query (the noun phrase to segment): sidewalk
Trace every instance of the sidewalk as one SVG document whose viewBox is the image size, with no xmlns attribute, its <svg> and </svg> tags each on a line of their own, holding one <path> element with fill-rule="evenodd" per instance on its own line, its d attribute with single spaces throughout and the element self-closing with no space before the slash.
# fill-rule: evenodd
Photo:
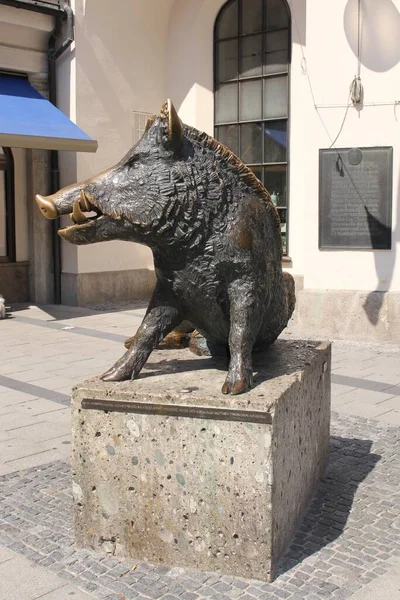
<svg viewBox="0 0 400 600">
<path fill-rule="evenodd" d="M 69 457 L 70 443 L 69 393 L 72 385 L 106 370 L 123 353 L 123 341 L 135 332 L 145 312 L 145 305 L 101 312 L 62 306 L 21 308 L 0 324 L 0 598 L 23 600 L 77 598 L 106 598 L 110 600 L 138 598 L 195 600 L 205 598 L 251 600 L 255 598 L 305 600 L 328 598 L 363 600 L 400 599 L 399 443 L 400 433 L 400 345 L 395 347 L 337 342 L 333 345 L 332 380 L 332 453 L 328 471 L 282 565 L 281 575 L 271 584 L 212 574 L 124 561 L 75 549 L 73 545 Z"/>
</svg>

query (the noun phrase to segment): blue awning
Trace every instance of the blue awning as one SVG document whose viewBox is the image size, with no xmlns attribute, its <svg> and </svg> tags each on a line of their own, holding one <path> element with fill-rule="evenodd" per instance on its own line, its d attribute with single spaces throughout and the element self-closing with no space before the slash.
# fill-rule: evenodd
<svg viewBox="0 0 400 600">
<path fill-rule="evenodd" d="M 78 127 L 58 109 L 34 89 L 26 78 L 7 74 L 0 74 L 0 146 L 57 150 L 67 150 L 87 152 L 96 152 L 98 144 Z"/>
</svg>

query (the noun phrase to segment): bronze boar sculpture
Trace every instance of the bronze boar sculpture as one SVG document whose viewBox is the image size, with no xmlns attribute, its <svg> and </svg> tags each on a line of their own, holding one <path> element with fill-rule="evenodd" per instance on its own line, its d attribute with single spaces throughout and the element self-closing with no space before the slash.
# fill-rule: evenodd
<svg viewBox="0 0 400 600">
<path fill-rule="evenodd" d="M 192 325 L 212 355 L 228 350 L 230 355 L 229 370 L 221 392 L 225 394 L 239 394 L 248 390 L 252 383 L 252 352 L 262 350 L 273 343 L 287 324 L 295 305 L 293 277 L 282 271 L 282 251 L 279 217 L 267 191 L 253 173 L 230 150 L 208 135 L 182 123 L 169 99 L 163 106 L 159 115 L 149 119 L 143 136 L 117 165 L 79 184 L 68 186 L 50 196 L 36 196 L 37 204 L 45 217 L 52 219 L 71 213 L 72 225 L 58 231 L 61 237 L 74 244 L 86 244 L 116 239 L 136 242 L 148 246 L 153 252 L 156 277 L 156 286 L 143 321 L 126 352 L 102 377 L 105 381 L 119 381 L 136 378 L 153 350 L 165 336 L 184 321 Z M 95 216 L 85 216 L 90 211 Z"/>
</svg>

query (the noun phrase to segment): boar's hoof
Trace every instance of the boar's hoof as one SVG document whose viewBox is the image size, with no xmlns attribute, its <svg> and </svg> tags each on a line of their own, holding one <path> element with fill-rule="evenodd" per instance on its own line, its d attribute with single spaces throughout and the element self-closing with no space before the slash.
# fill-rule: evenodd
<svg viewBox="0 0 400 600">
<path fill-rule="evenodd" d="M 246 379 L 242 379 L 235 381 L 231 390 L 231 394 L 233 395 L 237 395 L 246 392 L 251 386 L 250 382 Z"/>
<path fill-rule="evenodd" d="M 116 364 L 103 374 L 100 378 L 104 381 L 113 381 L 117 382 L 119 381 L 123 381 L 135 378 L 135 374 L 132 371 L 132 367 L 128 364 Z"/>
<path fill-rule="evenodd" d="M 236 395 L 243 393 L 247 391 L 251 388 L 252 382 L 252 378 L 251 376 L 238 379 L 233 382 L 230 380 L 228 376 L 223 385 L 221 390 L 223 394 L 227 394 Z"/>
</svg>

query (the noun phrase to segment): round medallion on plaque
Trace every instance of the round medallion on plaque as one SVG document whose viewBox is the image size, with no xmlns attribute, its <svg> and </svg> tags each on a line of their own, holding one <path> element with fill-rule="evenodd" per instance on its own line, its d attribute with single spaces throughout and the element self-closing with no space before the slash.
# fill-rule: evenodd
<svg viewBox="0 0 400 600">
<path fill-rule="evenodd" d="M 352 165 L 356 165 L 360 164 L 363 158 L 363 156 L 362 151 L 358 148 L 353 148 L 349 150 L 348 155 L 348 159 L 350 164 Z"/>
</svg>

